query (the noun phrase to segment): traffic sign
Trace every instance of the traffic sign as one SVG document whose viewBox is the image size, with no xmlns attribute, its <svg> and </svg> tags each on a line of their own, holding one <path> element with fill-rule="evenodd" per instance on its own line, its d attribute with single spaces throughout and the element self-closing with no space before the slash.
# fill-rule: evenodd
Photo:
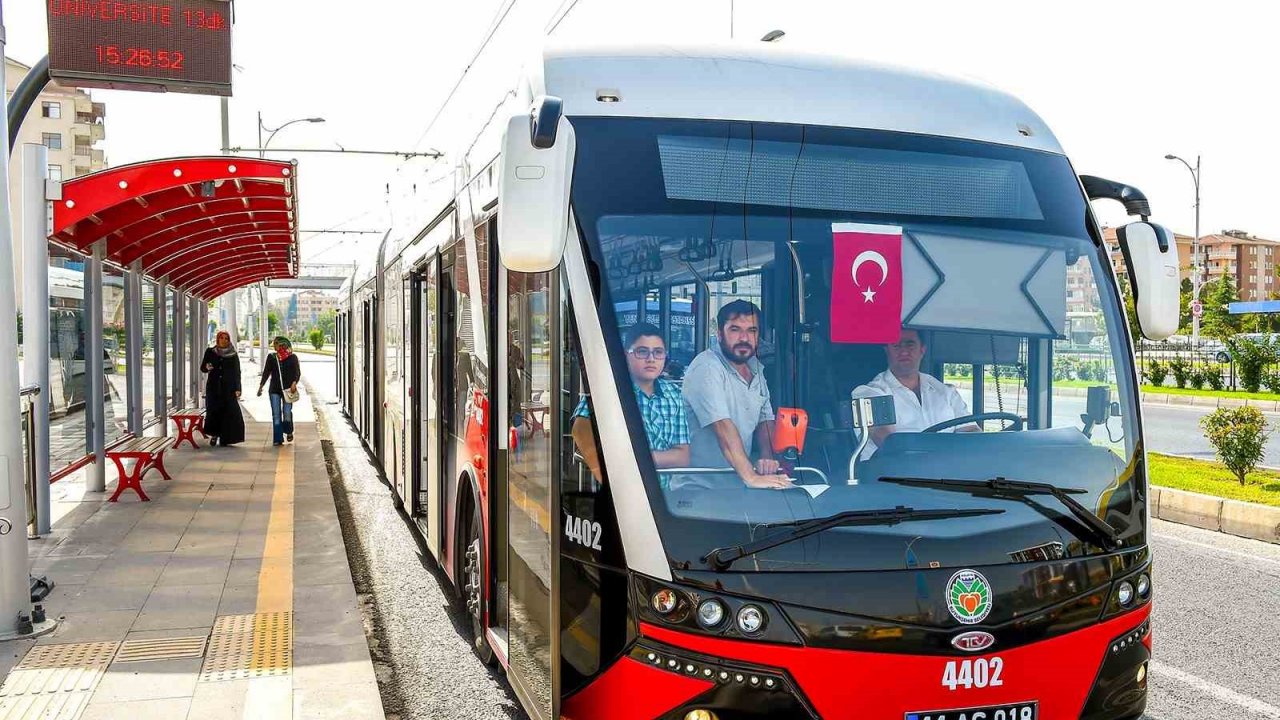
<svg viewBox="0 0 1280 720">
<path fill-rule="evenodd" d="M 232 7 L 230 0 L 165 0 L 154 2 L 124 2 L 113 0 L 47 0 L 51 79 L 67 86 L 178 92 L 231 96 L 231 43 Z"/>
<path fill-rule="evenodd" d="M 1198 318 L 1202 317 L 1203 313 L 1203 306 L 1200 300 L 1196 300 L 1191 302 L 1190 307 L 1193 317 Z"/>
</svg>

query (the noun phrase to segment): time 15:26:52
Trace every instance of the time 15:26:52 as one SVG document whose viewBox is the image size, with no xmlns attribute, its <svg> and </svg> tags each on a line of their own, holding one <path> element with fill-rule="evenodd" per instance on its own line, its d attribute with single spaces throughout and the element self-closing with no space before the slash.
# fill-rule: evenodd
<svg viewBox="0 0 1280 720">
<path fill-rule="evenodd" d="M 173 50 L 158 50 L 149 48 L 123 47 L 113 45 L 95 46 L 98 62 L 104 64 L 179 70 L 184 69 L 184 52 Z"/>
</svg>

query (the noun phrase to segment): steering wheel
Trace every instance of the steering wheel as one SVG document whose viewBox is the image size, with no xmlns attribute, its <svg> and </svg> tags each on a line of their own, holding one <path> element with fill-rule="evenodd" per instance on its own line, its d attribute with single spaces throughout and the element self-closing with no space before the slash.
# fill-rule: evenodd
<svg viewBox="0 0 1280 720">
<path fill-rule="evenodd" d="M 948 428 L 988 420 L 997 420 L 1010 421 L 1013 425 L 1001 431 L 1021 431 L 1024 427 L 1023 418 L 1017 414 L 1005 412 L 989 412 L 985 413 L 976 413 L 955 418 L 935 424 L 921 431 L 927 433 L 935 433 Z"/>
</svg>

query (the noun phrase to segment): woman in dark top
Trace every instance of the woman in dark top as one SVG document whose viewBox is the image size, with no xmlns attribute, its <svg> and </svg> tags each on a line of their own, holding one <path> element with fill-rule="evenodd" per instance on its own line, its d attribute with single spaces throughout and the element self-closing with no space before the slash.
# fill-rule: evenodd
<svg viewBox="0 0 1280 720">
<path fill-rule="evenodd" d="M 206 375 L 204 432 L 210 437 L 212 445 L 228 446 L 244 441 L 245 427 L 238 401 L 241 395 L 241 372 L 237 353 L 227 332 L 218 332 L 214 346 L 207 349 L 200 368 Z"/>
<path fill-rule="evenodd" d="M 281 335 L 273 340 L 272 344 L 276 352 L 268 357 L 264 364 L 257 395 L 262 395 L 263 387 L 270 381 L 269 396 L 272 412 L 273 434 L 273 446 L 281 446 L 286 439 L 292 443 L 294 432 L 292 414 L 292 404 L 286 401 L 284 396 L 286 388 L 293 393 L 297 393 L 297 385 L 300 379 L 300 365 L 297 357 L 291 353 L 291 342 Z"/>
</svg>

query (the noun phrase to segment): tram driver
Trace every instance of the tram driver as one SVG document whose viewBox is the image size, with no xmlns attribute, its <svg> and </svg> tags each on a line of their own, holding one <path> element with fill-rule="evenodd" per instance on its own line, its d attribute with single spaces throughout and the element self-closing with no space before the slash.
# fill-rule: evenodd
<svg viewBox="0 0 1280 720">
<path fill-rule="evenodd" d="M 654 463 L 657 468 L 687 467 L 690 459 L 690 435 L 684 409 L 684 400 L 679 386 L 661 377 L 667 360 L 666 344 L 658 327 L 648 323 L 638 323 L 624 333 L 627 365 Z M 571 433 L 579 451 L 597 480 L 602 480 L 596 442 L 585 397 L 575 410 Z"/>
<path fill-rule="evenodd" d="M 919 369 L 927 348 L 924 341 L 916 330 L 904 328 L 897 342 L 884 345 L 888 367 L 869 382 L 854 389 L 853 397 L 862 398 L 889 395 L 893 396 L 896 419 L 896 424 L 873 427 L 870 431 L 870 440 L 860 459 L 868 459 L 891 433 L 898 432 L 919 432 L 935 424 L 971 414 L 957 390 Z M 980 432 L 981 428 L 977 424 L 969 423 L 945 431 Z"/>
<path fill-rule="evenodd" d="M 761 312 L 752 302 L 739 299 L 726 304 L 717 314 L 716 344 L 695 356 L 683 377 L 684 398 L 691 432 L 690 453 L 694 467 L 731 467 L 748 487 L 784 489 L 795 486 L 772 456 L 771 441 L 774 419 L 769 390 L 763 372 L 763 366 L 756 356 L 759 343 Z M 754 463 L 751 459 L 753 446 L 758 456 Z"/>
</svg>

